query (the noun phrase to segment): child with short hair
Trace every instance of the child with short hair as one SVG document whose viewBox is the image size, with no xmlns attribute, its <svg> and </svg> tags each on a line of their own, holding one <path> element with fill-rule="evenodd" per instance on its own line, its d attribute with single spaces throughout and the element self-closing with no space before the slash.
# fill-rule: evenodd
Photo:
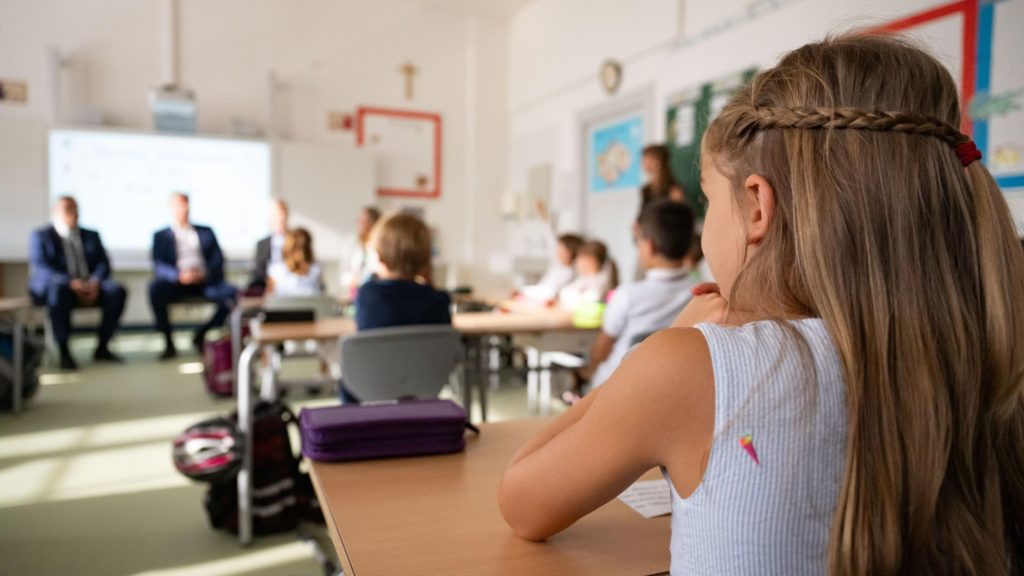
<svg viewBox="0 0 1024 576">
<path fill-rule="evenodd" d="M 690 290 L 694 285 L 689 276 L 689 269 L 684 265 L 693 235 L 694 215 L 684 204 L 660 198 L 651 203 L 642 211 L 637 223 L 637 243 L 639 264 L 645 272 L 645 279 L 620 286 L 610 297 L 602 321 L 602 327 L 590 351 L 587 365 L 575 372 L 573 389 L 562 396 L 569 405 L 579 400 L 583 385 L 588 381 L 593 389 L 600 386 L 621 362 L 633 345 L 655 331 L 669 327 L 691 297 Z"/>
<path fill-rule="evenodd" d="M 1006 201 L 969 137 L 960 132 L 959 90 L 948 71 L 932 55 L 890 36 L 848 35 L 802 46 L 737 93 L 710 125 L 702 141 L 701 179 L 709 203 L 701 242 L 718 285 L 702 285 L 673 326 L 652 336 L 631 353 L 609 380 L 553 422 L 514 456 L 500 484 L 498 502 L 505 519 L 521 537 L 545 540 L 618 495 L 649 468 L 661 467 L 670 484 L 672 505 L 671 574 L 1012 574 L 1024 568 L 1024 303 L 1024 257 Z"/>
<path fill-rule="evenodd" d="M 618 286 L 618 274 L 616 265 L 609 255 L 607 247 L 604 243 L 598 240 L 591 240 L 583 243 L 580 247 L 576 256 L 574 268 L 576 273 L 576 278 L 559 292 L 559 304 L 563 309 L 571 310 L 581 303 L 603 302 L 608 294 Z"/>
<path fill-rule="evenodd" d="M 357 326 L 359 330 L 406 325 L 435 324 L 451 324 L 450 298 L 447 293 L 434 289 L 429 282 L 431 274 L 431 238 L 429 229 L 417 216 L 406 213 L 398 213 L 384 218 L 375 225 L 370 241 L 378 260 L 376 278 L 369 280 L 360 287 L 355 300 Z"/>
</svg>

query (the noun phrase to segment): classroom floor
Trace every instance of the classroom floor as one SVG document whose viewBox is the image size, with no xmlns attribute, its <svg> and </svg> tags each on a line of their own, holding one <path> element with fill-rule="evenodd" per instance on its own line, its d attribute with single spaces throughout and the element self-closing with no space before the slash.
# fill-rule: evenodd
<svg viewBox="0 0 1024 576">
<path fill-rule="evenodd" d="M 293 534 L 258 538 L 249 549 L 240 548 L 233 536 L 209 529 L 201 501 L 205 488 L 177 474 L 170 460 L 170 440 L 192 423 L 232 409 L 232 401 L 214 399 L 205 393 L 200 378 L 201 365 L 196 354 L 182 354 L 174 361 L 162 363 L 155 360 L 161 342 L 149 335 L 125 335 L 118 338 L 114 348 L 128 360 L 125 366 L 91 365 L 89 361 L 95 341 L 87 337 L 76 338 L 72 346 L 81 367 L 77 373 L 43 372 L 41 390 L 21 414 L 0 413 L 0 575 L 38 575 L 42 574 L 181 576 L 276 575 L 321 575 L 311 544 L 299 542 Z M 525 387 L 520 375 L 504 375 L 491 395 L 491 422 L 527 416 Z M 310 398 L 293 392 L 289 402 L 294 407 L 334 404 L 332 395 Z M 324 529 L 312 533 L 330 553 L 334 552 Z M 314 367 L 295 360 L 285 371 L 307 372 Z M 179 350 L 188 350 L 187 334 L 180 334 Z"/>
</svg>

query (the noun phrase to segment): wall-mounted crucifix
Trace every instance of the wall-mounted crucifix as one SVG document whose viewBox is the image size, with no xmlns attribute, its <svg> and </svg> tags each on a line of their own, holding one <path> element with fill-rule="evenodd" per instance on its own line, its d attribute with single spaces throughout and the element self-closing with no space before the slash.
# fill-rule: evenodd
<svg viewBox="0 0 1024 576">
<path fill-rule="evenodd" d="M 405 77 L 405 93 L 406 99 L 411 100 L 414 94 L 414 90 L 413 81 L 414 77 L 419 71 L 417 67 L 411 62 L 407 62 L 400 67 L 399 70 Z"/>
</svg>

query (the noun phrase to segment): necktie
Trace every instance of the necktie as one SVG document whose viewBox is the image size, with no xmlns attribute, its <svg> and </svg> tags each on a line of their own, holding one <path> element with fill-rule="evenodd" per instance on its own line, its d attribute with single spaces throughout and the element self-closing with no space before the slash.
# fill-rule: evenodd
<svg viewBox="0 0 1024 576">
<path fill-rule="evenodd" d="M 68 243 L 71 249 L 71 254 L 68 255 L 69 271 L 70 275 L 74 278 L 84 278 L 88 277 L 89 272 L 79 234 L 75 231 L 71 231 L 68 237 Z"/>
</svg>

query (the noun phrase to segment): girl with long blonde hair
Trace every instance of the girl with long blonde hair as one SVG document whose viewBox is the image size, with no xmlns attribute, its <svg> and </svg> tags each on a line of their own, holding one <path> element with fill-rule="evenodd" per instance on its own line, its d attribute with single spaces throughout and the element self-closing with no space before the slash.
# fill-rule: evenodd
<svg viewBox="0 0 1024 576">
<path fill-rule="evenodd" d="M 674 327 L 644 340 L 607 383 L 553 422 L 515 455 L 502 480 L 498 502 L 507 521 L 521 537 L 542 540 L 613 498 L 650 467 L 662 466 L 673 492 L 672 574 L 1019 574 L 1024 572 L 1024 391 L 1024 257 L 1006 203 L 962 126 L 956 87 L 948 71 L 926 52 L 892 37 L 851 35 L 831 38 L 796 49 L 734 97 L 708 129 L 702 150 L 702 185 L 709 203 L 701 244 L 718 285 L 701 287 Z"/>
</svg>

